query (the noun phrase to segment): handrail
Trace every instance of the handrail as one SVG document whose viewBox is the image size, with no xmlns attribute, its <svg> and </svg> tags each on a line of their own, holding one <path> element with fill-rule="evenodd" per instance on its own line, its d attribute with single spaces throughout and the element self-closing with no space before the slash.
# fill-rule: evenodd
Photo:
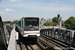
<svg viewBox="0 0 75 50">
<path fill-rule="evenodd" d="M 8 48 L 7 50 L 16 50 L 16 42 L 15 35 L 16 33 L 15 28 L 15 24 L 13 29 L 12 29 L 10 38 Z"/>
<path fill-rule="evenodd" d="M 73 30 L 66 29 L 56 28 L 47 28 L 49 29 L 45 28 L 47 29 L 42 29 L 40 30 L 40 34 L 44 34 L 58 40 L 65 43 L 68 43 L 71 48 L 72 46 L 75 47 L 75 31 Z"/>
</svg>

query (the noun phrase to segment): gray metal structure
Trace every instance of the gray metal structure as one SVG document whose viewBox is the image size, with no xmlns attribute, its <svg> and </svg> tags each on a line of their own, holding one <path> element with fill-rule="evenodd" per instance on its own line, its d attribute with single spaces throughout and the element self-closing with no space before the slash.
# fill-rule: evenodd
<svg viewBox="0 0 75 50">
<path fill-rule="evenodd" d="M 58 16 L 57 16 L 59 20 L 60 26 L 59 24 L 60 29 L 62 27 L 61 23 L 62 19 L 62 16 L 61 18 L 59 13 Z"/>
<path fill-rule="evenodd" d="M 55 42 L 59 44 L 61 44 L 61 45 L 66 47 L 67 49 L 67 47 L 70 48 L 72 47 L 75 48 L 75 30 L 64 29 L 56 28 L 48 28 L 44 29 L 41 29 L 40 32 L 41 36 L 45 35 L 43 36 L 46 38 L 45 36 L 46 36 L 52 40 L 53 38 Z M 56 42 L 57 40 L 59 42 Z M 63 45 L 64 43 L 65 45 Z M 66 44 L 67 46 L 65 46 Z M 56 41 L 55 41 L 55 40 L 56 40 Z"/>
<path fill-rule="evenodd" d="M 0 16 L 0 50 L 6 50 L 7 49 L 7 45 L 6 38 L 4 30 L 2 20 Z"/>
</svg>

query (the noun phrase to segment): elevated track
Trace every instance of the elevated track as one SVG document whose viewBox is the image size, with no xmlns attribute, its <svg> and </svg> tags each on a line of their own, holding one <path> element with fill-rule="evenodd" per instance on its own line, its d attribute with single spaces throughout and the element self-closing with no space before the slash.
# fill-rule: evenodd
<svg viewBox="0 0 75 50">
<path fill-rule="evenodd" d="M 16 29 L 18 28 L 14 25 L 13 24 L 13 28 L 8 25 L 4 26 L 8 29 L 7 30 L 9 33 L 9 38 L 8 42 L 9 41 L 7 45 L 7 42 L 6 38 L 7 38 L 5 33 L 8 33 L 6 32 L 4 32 L 3 24 L 0 16 L 0 50 L 71 50 L 69 49 L 74 50 L 75 50 L 75 30 L 62 29 L 58 28 L 52 28 L 40 29 L 40 37 L 37 37 L 37 43 L 26 43 L 24 42 L 29 42 L 31 41 L 21 40 L 24 38 L 20 36 L 18 39 L 15 38 L 19 35 L 15 34 L 18 33 L 20 35 L 21 31 Z"/>
</svg>

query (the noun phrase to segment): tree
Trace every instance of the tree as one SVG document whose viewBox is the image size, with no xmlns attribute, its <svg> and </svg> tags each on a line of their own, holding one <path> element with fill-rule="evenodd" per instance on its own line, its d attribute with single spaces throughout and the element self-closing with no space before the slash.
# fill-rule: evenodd
<svg viewBox="0 0 75 50">
<path fill-rule="evenodd" d="M 72 16 L 68 18 L 62 25 L 66 27 L 68 29 L 70 29 L 75 30 L 75 17 Z"/>
<path fill-rule="evenodd" d="M 56 17 L 52 18 L 52 20 L 54 24 L 52 25 L 58 25 L 59 21 L 58 23 L 58 19 L 59 18 Z"/>
<path fill-rule="evenodd" d="M 47 21 L 43 24 L 47 26 L 52 26 L 53 24 L 53 22 L 51 21 Z"/>
<path fill-rule="evenodd" d="M 18 20 L 14 20 L 16 21 L 13 21 L 10 23 L 11 25 L 17 22 L 18 22 Z"/>
<path fill-rule="evenodd" d="M 65 26 L 65 22 L 64 23 L 63 21 L 62 26 Z"/>
<path fill-rule="evenodd" d="M 42 22 L 40 20 L 40 25 L 42 25 Z"/>
</svg>

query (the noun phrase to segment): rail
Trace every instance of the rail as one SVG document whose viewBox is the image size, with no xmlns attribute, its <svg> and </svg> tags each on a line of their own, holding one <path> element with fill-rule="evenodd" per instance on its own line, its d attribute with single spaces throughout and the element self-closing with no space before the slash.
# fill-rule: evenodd
<svg viewBox="0 0 75 50">
<path fill-rule="evenodd" d="M 43 49 L 54 50 L 63 50 L 59 47 L 58 47 L 55 45 L 49 42 L 50 41 L 46 39 L 41 37 L 38 37 L 39 41 L 45 48 Z"/>
</svg>

